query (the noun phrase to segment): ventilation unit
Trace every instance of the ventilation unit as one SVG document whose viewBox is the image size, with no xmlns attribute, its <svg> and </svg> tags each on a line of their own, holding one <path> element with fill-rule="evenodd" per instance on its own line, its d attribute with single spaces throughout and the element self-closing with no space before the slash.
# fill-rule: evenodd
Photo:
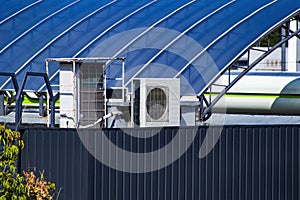
<svg viewBox="0 0 300 200">
<path fill-rule="evenodd" d="M 171 79 L 149 78 L 141 78 L 139 79 L 134 79 L 132 83 L 133 99 L 132 103 L 133 115 L 133 121 L 135 126 L 143 127 L 168 126 L 179 126 L 180 122 L 180 79 Z"/>
</svg>

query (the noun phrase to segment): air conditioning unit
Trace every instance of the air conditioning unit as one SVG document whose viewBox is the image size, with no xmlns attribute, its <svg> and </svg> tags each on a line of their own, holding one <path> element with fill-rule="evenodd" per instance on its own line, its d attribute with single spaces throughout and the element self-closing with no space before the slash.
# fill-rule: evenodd
<svg viewBox="0 0 300 200">
<path fill-rule="evenodd" d="M 143 127 L 152 127 L 175 126 L 180 126 L 180 79 L 163 78 L 140 78 L 138 79 L 133 79 L 132 84 L 133 101 L 132 102 L 132 114 L 133 112 L 132 121 L 134 122 L 134 126 Z"/>
</svg>

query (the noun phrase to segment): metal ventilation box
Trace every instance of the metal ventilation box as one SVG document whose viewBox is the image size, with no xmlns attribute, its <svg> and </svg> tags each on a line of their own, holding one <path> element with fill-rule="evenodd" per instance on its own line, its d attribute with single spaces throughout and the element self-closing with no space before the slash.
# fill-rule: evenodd
<svg viewBox="0 0 300 200">
<path fill-rule="evenodd" d="M 132 102 L 132 115 L 134 126 L 143 127 L 152 127 L 175 126 L 180 126 L 180 79 L 166 78 L 140 78 L 138 79 L 133 79 L 132 84 L 133 101 Z"/>
<path fill-rule="evenodd" d="M 72 63 L 66 63 L 60 62 L 60 117 L 61 115 L 60 124 L 60 128 L 75 128 L 79 125 L 85 125 L 92 124 L 100 118 L 105 114 L 103 82 L 103 69 L 104 63 L 94 62 L 78 62 L 73 67 Z"/>
</svg>

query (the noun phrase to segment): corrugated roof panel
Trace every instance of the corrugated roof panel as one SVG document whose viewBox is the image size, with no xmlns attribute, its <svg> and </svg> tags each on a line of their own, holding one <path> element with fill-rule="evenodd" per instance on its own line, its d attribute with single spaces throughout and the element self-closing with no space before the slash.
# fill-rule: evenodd
<svg viewBox="0 0 300 200">
<path fill-rule="evenodd" d="M 26 71 L 45 72 L 44 59 L 50 57 L 59 57 L 120 56 L 128 58 L 126 62 L 126 80 L 129 81 L 132 77 L 159 76 L 173 77 L 178 76 L 182 78 L 182 88 L 193 88 L 193 90 L 181 90 L 198 94 L 219 73 L 260 37 L 300 10 L 300 2 L 291 0 L 256 0 L 250 2 L 246 0 L 223 0 L 211 2 L 206 0 L 194 1 L 177 1 L 173 0 L 165 1 L 135 1 L 131 0 L 121 1 L 98 1 L 94 0 L 82 1 L 71 1 L 56 2 L 44 0 L 45 1 L 25 1 L 18 5 L 4 1 L 0 3 L 7 6 L 6 11 L 2 12 L 0 18 L 0 37 L 5 39 L 0 41 L 0 67 L 1 71 L 16 73 L 20 83 Z M 49 70 L 52 84 L 58 84 L 58 65 L 53 65 Z M 0 77 L 0 89 L 13 89 L 6 77 Z M 28 84 L 25 89 L 34 90 L 38 89 L 44 84 L 38 81 Z M 165 71 L 172 72 L 164 75 L 155 71 Z"/>
</svg>

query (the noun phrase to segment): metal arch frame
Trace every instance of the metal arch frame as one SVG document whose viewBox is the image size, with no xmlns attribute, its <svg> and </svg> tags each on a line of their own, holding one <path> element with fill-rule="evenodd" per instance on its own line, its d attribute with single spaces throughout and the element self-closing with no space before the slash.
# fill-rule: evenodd
<svg viewBox="0 0 300 200">
<path fill-rule="evenodd" d="M 56 15 L 60 13 L 70 7 L 79 2 L 81 0 L 77 0 L 73 2 L 72 2 L 69 4 L 58 10 L 46 17 L 41 20 L 22 33 L 10 42 L 0 50 L 0 54 L 7 50 L 12 45 L 29 33 L 31 31 L 51 18 Z"/>
<path fill-rule="evenodd" d="M 114 28 L 116 26 L 121 23 L 128 18 L 133 15 L 134 15 L 157 1 L 158 0 L 154 0 L 150 2 L 135 10 L 124 17 L 116 22 L 95 38 L 87 44 L 74 55 L 73 54 L 72 58 L 75 58 L 80 54 L 87 48 L 100 38 L 106 33 L 110 30 Z M 80 20 L 80 22 L 84 21 L 84 20 L 98 12 L 118 1 L 119 0 L 112 0 L 110 3 L 106 4 L 100 8 L 95 11 L 91 14 Z M 49 80 L 51 81 L 59 72 L 59 70 L 57 70 L 50 78 Z M 42 90 L 45 86 L 46 85 L 42 85 L 39 89 L 40 90 Z M 73 28 L 74 24 L 72 27 Z M 77 23 L 76 24 L 77 26 Z"/>
<path fill-rule="evenodd" d="M 11 78 L 8 80 L 12 80 L 15 91 L 18 92 L 19 88 L 19 87 L 16 77 L 15 73 L 4 72 L 0 72 L 0 76 L 6 76 Z"/>
<path fill-rule="evenodd" d="M 262 10 L 268 7 L 278 1 L 276 0 L 274 0 L 269 3 L 257 9 L 251 13 L 247 16 L 243 18 L 236 23 L 220 35 L 216 38 L 200 52 L 189 61 L 174 77 L 174 78 L 178 78 L 190 65 L 202 55 L 217 42 L 227 34 L 234 29 L 247 20 L 253 16 L 258 13 Z"/>
<path fill-rule="evenodd" d="M 102 6 L 94 11 L 90 13 L 73 24 L 66 29 L 65 30 L 50 41 L 40 49 L 33 55 L 24 63 L 23 63 L 15 73 L 16 75 L 21 71 L 34 59 L 44 51 L 52 44 L 60 38 L 66 34 L 75 27 L 79 24 L 86 20 L 92 16 L 96 13 L 104 9 L 114 3 L 118 1 L 116 0 L 114 0 Z M 0 87 L 0 89 L 4 88 L 8 83 L 9 80 L 5 81 Z M 44 84 L 43 87 L 45 87 Z"/>
<path fill-rule="evenodd" d="M 144 31 L 133 39 L 121 49 L 116 53 L 115 54 L 113 57 L 117 57 L 118 56 L 123 52 L 130 46 L 136 42 L 138 40 L 150 31 L 156 26 L 162 22 L 169 18 L 178 12 L 184 9 L 189 6 L 195 2 L 197 1 L 195 0 L 193 0 L 181 6 L 165 16 L 154 23 L 150 26 Z M 129 85 L 126 82 L 125 86 Z M 106 64 L 108 65 L 111 63 L 109 62 Z"/>
<path fill-rule="evenodd" d="M 87 44 L 76 53 L 73 57 L 77 57 L 78 56 L 85 50 L 89 47 L 95 42 L 100 39 L 100 38 L 111 30 L 118 25 L 130 17 L 138 13 L 148 7 L 156 2 L 157 2 L 157 0 L 153 0 L 149 2 L 141 7 L 140 7 L 132 12 L 128 14 L 127 15 L 116 22 L 114 23 L 102 32 L 96 37 Z"/>
<path fill-rule="evenodd" d="M 131 42 L 126 45 L 113 56 L 111 57 L 117 57 L 129 46 L 144 35 L 155 27 L 155 26 L 171 16 L 177 12 L 195 2 L 195 0 L 193 0 L 189 2 L 178 8 L 165 16 L 161 19 L 157 21 L 148 28 L 143 32 L 132 40 Z M 125 20 L 126 19 L 121 19 L 121 22 L 120 20 L 100 34 L 95 38 L 78 51 L 73 57 L 74 58 L 78 56 L 83 52 L 89 47 L 106 33 L 117 25 Z M 50 81 L 56 76 L 58 75 L 59 71 L 57 71 L 50 77 Z M 110 63 L 108 60 L 107 65 L 107 67 Z M 45 86 L 41 86 L 40 91 L 43 87 Z M 126 83 L 125 86 L 127 85 Z"/>
<path fill-rule="evenodd" d="M 172 45 L 175 43 L 187 33 L 205 20 L 207 19 L 221 10 L 225 8 L 236 1 L 237 0 L 231 0 L 220 7 L 214 10 L 202 18 L 200 19 L 195 23 L 190 26 L 181 33 L 175 38 L 171 41 L 165 46 L 156 54 L 140 69 L 130 78 L 125 85 L 126 86 L 135 78 L 147 67 L 149 66 L 151 62 L 152 62 L 167 49 Z M 178 76 L 174 77 L 175 78 Z"/>
<path fill-rule="evenodd" d="M 300 27 L 295 31 L 290 30 L 289 26 L 285 26 L 286 22 L 285 22 L 278 27 L 280 27 L 287 30 L 287 35 L 282 35 L 281 41 L 280 41 L 271 48 L 269 47 L 267 51 L 263 51 L 265 52 L 253 62 L 250 65 L 249 60 L 249 55 L 251 50 L 256 50 L 253 45 L 245 52 L 248 53 L 248 66 L 244 67 L 237 67 L 243 70 L 235 77 L 235 78 L 231 80 L 230 75 L 231 77 L 230 71 L 231 67 L 233 67 L 235 62 L 227 67 L 219 76 L 219 77 L 206 87 L 206 89 L 203 93 L 196 97 L 198 98 L 200 102 L 199 119 L 203 122 L 209 119 L 211 115 L 211 111 L 214 106 L 238 81 L 252 69 L 261 61 L 269 55 L 276 49 L 283 46 L 287 41 L 294 37 L 296 37 L 300 39 Z M 217 84 L 216 83 L 219 79 L 228 69 L 229 76 L 228 83 L 227 85 L 223 85 Z M 212 95 L 211 90 L 213 86 L 218 86 L 225 87 L 218 94 L 217 96 L 212 99 Z M 209 99 L 208 99 L 203 95 L 209 93 Z"/>
<path fill-rule="evenodd" d="M 0 76 L 4 76 L 11 77 L 8 79 L 12 81 L 16 94 L 19 90 L 19 86 L 17 81 L 16 76 L 14 73 L 4 72 L 0 72 Z M 16 99 L 16 95 L 12 95 L 12 97 L 10 98 L 8 98 L 8 102 L 6 106 L 4 108 L 4 97 L 0 94 L 2 97 L 3 98 L 0 106 L 1 107 L 0 110 L 0 115 L 4 115 L 2 114 L 7 113 L 7 106 L 12 104 Z"/>
<path fill-rule="evenodd" d="M 22 8 L 16 12 L 12 14 L 6 18 L 1 21 L 0 20 L 0 25 L 4 23 L 12 18 L 17 15 L 32 7 L 41 2 L 43 1 L 41 0 L 37 0 L 39 1 L 34 2 L 29 5 L 28 5 L 23 8 Z"/>
</svg>

